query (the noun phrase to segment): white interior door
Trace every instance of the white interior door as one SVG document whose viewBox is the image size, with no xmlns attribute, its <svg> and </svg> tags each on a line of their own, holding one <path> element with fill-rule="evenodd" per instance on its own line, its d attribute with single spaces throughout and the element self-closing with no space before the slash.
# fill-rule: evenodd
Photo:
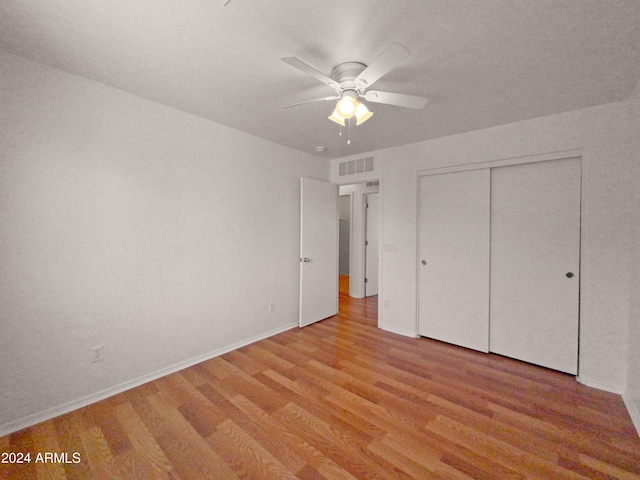
<svg viewBox="0 0 640 480">
<path fill-rule="evenodd" d="M 491 263 L 491 318 L 490 351 L 571 374 L 577 374 L 578 350 L 579 303 L 580 192 L 581 184 L 581 159 L 569 159 L 496 168 L 492 170 Z"/>
<path fill-rule="evenodd" d="M 379 251 L 378 233 L 379 229 L 379 194 L 367 194 L 366 207 L 366 221 L 365 244 L 366 265 L 365 268 L 365 296 L 372 296 L 378 294 L 378 273 Z"/>
<path fill-rule="evenodd" d="M 338 310 L 338 186 L 330 183 L 301 177 L 301 219 L 300 242 L 300 304 L 299 325 L 302 327 L 336 314 Z"/>
<path fill-rule="evenodd" d="M 487 352 L 489 344 L 489 280 L 490 230 L 490 171 L 486 169 L 425 176 L 420 178 L 419 229 L 419 334 L 428 337 L 481 351 Z"/>
</svg>

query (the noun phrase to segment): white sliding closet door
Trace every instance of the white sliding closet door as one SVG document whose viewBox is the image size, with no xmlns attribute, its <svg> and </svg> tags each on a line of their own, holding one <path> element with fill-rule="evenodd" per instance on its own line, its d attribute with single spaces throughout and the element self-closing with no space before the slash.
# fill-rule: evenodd
<svg viewBox="0 0 640 480">
<path fill-rule="evenodd" d="M 577 374 L 578 362 L 580 224 L 581 159 L 567 159 L 495 168 L 491 172 L 491 293 L 490 316 L 490 351 L 571 374 Z"/>
<path fill-rule="evenodd" d="M 428 337 L 481 351 L 488 352 L 489 322 L 490 186 L 490 171 L 486 169 L 424 176 L 420 178 L 419 284 L 419 334 Z"/>
</svg>

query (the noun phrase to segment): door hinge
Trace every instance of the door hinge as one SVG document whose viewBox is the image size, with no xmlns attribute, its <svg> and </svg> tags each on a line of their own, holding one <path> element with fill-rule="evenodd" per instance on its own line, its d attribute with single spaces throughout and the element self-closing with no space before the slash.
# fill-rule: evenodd
<svg viewBox="0 0 640 480">
<path fill-rule="evenodd" d="M 368 241 L 365 240 L 365 246 L 367 246 L 368 245 Z"/>
<path fill-rule="evenodd" d="M 366 277 L 365 279 L 365 283 L 368 283 L 368 279 Z"/>
</svg>

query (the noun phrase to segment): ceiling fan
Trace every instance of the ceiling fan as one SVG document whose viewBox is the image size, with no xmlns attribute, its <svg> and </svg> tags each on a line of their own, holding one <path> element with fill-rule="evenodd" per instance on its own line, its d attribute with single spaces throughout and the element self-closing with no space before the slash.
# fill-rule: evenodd
<svg viewBox="0 0 640 480">
<path fill-rule="evenodd" d="M 394 43 L 384 51 L 368 66 L 359 62 L 348 62 L 340 64 L 333 68 L 330 78 L 307 64 L 294 57 L 285 57 L 280 60 L 309 75 L 334 89 L 336 95 L 286 105 L 284 109 L 312 102 L 338 100 L 336 107 L 329 119 L 343 126 L 345 125 L 345 120 L 356 117 L 356 125 L 360 125 L 374 114 L 368 110 L 365 104 L 359 102 L 357 98 L 363 98 L 370 102 L 386 104 L 416 109 L 424 108 L 428 98 L 417 96 L 395 93 L 367 90 L 373 83 L 408 59 L 411 55 L 410 51 L 398 43 Z"/>
</svg>

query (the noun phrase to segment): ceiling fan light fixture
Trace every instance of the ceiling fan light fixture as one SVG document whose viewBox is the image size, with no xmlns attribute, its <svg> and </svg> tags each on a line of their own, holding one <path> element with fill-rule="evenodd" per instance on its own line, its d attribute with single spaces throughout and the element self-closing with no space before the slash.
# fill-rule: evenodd
<svg viewBox="0 0 640 480">
<path fill-rule="evenodd" d="M 348 119 L 353 117 L 356 112 L 357 103 L 356 97 L 348 94 L 351 92 L 345 92 L 342 98 L 337 102 L 336 109 L 337 113 L 344 119 Z"/>
<path fill-rule="evenodd" d="M 394 43 L 388 47 L 369 65 L 354 61 L 342 63 L 333 68 L 330 77 L 294 57 L 284 57 L 280 60 L 327 85 L 335 91 L 334 96 L 315 99 L 285 106 L 285 108 L 312 102 L 339 99 L 332 114 L 327 118 L 342 126 L 346 126 L 346 120 L 356 117 L 356 125 L 360 125 L 369 119 L 374 114 L 368 110 L 367 106 L 359 102 L 357 98 L 364 98 L 369 102 L 384 104 L 415 109 L 422 109 L 427 102 L 427 98 L 418 96 L 379 91 L 367 91 L 376 81 L 401 64 L 411 56 L 411 52 L 400 44 Z"/>
<path fill-rule="evenodd" d="M 345 119 L 338 113 L 337 109 L 334 109 L 333 113 L 328 117 L 328 119 L 342 126 L 345 126 Z"/>
<path fill-rule="evenodd" d="M 355 112 L 356 120 L 356 125 L 360 125 L 366 121 L 372 116 L 373 116 L 373 112 L 370 112 L 364 103 L 358 102 Z"/>
</svg>

